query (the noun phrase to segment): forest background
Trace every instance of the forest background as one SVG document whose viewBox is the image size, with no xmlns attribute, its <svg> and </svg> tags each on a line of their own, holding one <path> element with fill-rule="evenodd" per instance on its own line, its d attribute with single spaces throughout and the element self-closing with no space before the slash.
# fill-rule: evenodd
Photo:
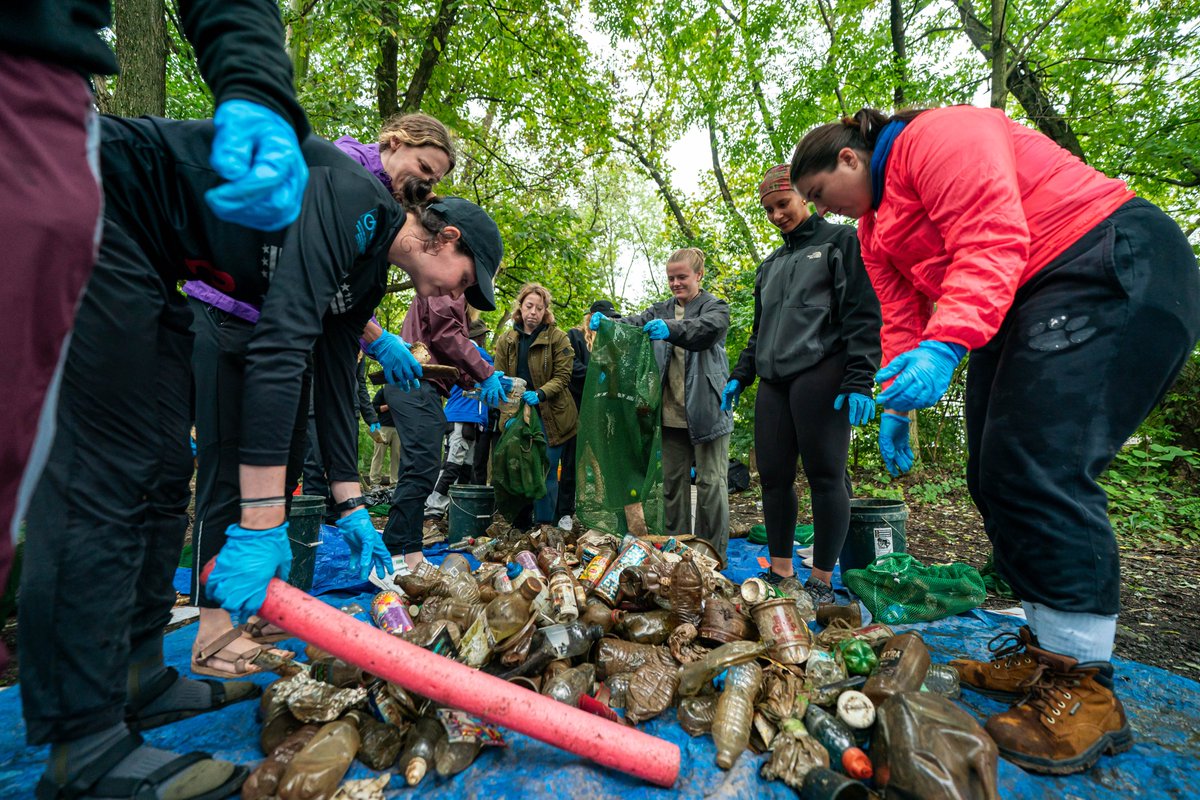
<svg viewBox="0 0 1200 800">
<path fill-rule="evenodd" d="M 496 284 L 500 310 L 484 317 L 496 328 L 522 283 L 537 280 L 550 288 L 560 326 L 578 325 L 591 301 L 607 297 L 629 313 L 664 295 L 663 264 L 674 248 L 697 245 L 709 255 L 705 288 L 729 301 L 733 318 L 726 348 L 734 360 L 750 332 L 754 270 L 779 241 L 758 205 L 756 186 L 766 168 L 785 161 L 804 131 L 870 104 L 883 109 L 969 103 L 999 107 L 1167 210 L 1196 244 L 1200 235 L 1200 0 L 989 0 L 812 0 L 784 3 L 759 0 L 517 0 L 282 0 L 281 8 L 300 99 L 317 135 L 375 141 L 382 120 L 402 111 L 422 110 L 446 122 L 459 140 L 458 166 L 436 190 L 470 198 L 498 220 L 507 249 Z M 1119 534 L 1181 545 L 1200 542 L 1200 355 L 1195 354 L 1175 387 L 1103 478 Z M 177 0 L 115 0 L 112 36 L 122 75 L 97 82 L 98 103 L 107 113 L 194 118 L 211 116 L 213 102 L 180 29 Z M 852 457 L 862 492 L 930 500 L 962 492 L 962 368 L 943 403 L 918 415 L 916 449 L 921 459 L 914 478 L 895 485 L 879 465 L 874 424 L 855 432 Z M 754 396 L 751 388 L 738 408 L 733 455 L 752 457 Z M 411 292 L 398 277 L 378 312 L 385 326 L 398 329 Z M 680 163 L 680 141 L 708 141 L 701 163 Z"/>
</svg>

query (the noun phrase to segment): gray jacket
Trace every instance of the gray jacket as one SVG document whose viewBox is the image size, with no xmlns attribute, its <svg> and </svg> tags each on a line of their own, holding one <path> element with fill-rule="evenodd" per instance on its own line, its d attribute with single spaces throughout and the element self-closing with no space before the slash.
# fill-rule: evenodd
<svg viewBox="0 0 1200 800">
<path fill-rule="evenodd" d="M 729 376 L 725 340 L 729 324 L 729 310 L 726 302 L 701 289 L 698 296 L 685 306 L 683 319 L 675 319 L 675 298 L 655 304 L 640 314 L 621 318 L 615 321 L 640 328 L 653 319 L 665 320 L 670 337 L 651 343 L 664 383 L 675 345 L 687 351 L 685 366 L 685 408 L 690 438 L 695 445 L 714 440 L 731 432 L 733 428 L 733 413 L 720 410 L 721 395 Z"/>
</svg>

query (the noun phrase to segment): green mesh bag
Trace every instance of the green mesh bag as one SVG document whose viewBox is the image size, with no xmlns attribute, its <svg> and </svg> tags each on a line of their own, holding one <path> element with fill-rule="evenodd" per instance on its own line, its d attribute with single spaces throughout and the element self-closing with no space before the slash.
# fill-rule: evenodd
<svg viewBox="0 0 1200 800">
<path fill-rule="evenodd" d="M 495 492 L 497 508 L 510 522 L 522 508 L 546 495 L 546 479 L 549 469 L 547 443 L 541 418 L 535 409 L 521 401 L 511 423 L 507 425 L 492 451 L 492 482 Z"/>
<path fill-rule="evenodd" d="M 864 569 L 847 570 L 842 577 L 846 586 L 862 600 L 876 621 L 888 624 L 926 622 L 945 618 L 977 607 L 987 597 L 983 579 L 976 569 L 965 563 L 926 566 L 906 553 L 893 553 L 880 556 Z"/>
<path fill-rule="evenodd" d="M 594 342 L 583 391 L 577 443 L 577 516 L 586 527 L 620 536 L 629 530 L 628 520 L 643 515 L 648 535 L 661 535 L 663 530 L 661 443 L 661 382 L 650 339 L 638 328 L 605 320 L 601 323 Z"/>
</svg>

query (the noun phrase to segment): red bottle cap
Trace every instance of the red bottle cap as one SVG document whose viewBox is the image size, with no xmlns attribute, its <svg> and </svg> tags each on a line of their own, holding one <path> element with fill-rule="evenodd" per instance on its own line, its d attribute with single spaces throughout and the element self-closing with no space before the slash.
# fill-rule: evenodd
<svg viewBox="0 0 1200 800">
<path fill-rule="evenodd" d="M 842 764 L 845 774 L 854 779 L 863 780 L 871 778 L 873 774 L 873 766 L 867 754 L 861 749 L 857 747 L 849 747 L 843 753 Z"/>
</svg>

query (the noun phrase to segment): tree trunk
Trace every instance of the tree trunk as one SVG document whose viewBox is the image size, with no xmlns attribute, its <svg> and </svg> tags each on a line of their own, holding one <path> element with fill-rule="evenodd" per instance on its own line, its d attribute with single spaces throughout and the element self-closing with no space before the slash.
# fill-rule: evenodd
<svg viewBox="0 0 1200 800">
<path fill-rule="evenodd" d="M 396 31 L 399 20 L 395 3 L 390 0 L 383 0 L 380 5 L 380 31 L 378 39 L 380 54 L 380 59 L 375 72 L 377 91 L 377 102 L 380 119 L 386 121 L 399 112 L 398 95 L 398 42 Z"/>
<path fill-rule="evenodd" d="M 710 110 L 708 116 L 708 126 L 710 145 L 714 173 L 722 197 L 730 214 L 733 218 L 738 231 L 755 263 L 761 262 L 753 235 L 747 223 L 737 207 L 728 188 L 720 162 L 716 129 L 715 113 Z"/>
<path fill-rule="evenodd" d="M 298 90 L 307 79 L 309 59 L 309 51 L 308 42 L 302 30 L 303 26 L 301 16 L 304 12 L 303 0 L 289 0 L 290 7 L 300 20 L 300 24 L 289 25 L 286 32 L 287 38 L 287 48 L 293 69 L 294 83 Z"/>
<path fill-rule="evenodd" d="M 167 42 L 165 8 L 163 0 L 115 0 L 114 9 L 115 50 L 121 73 L 111 100 L 111 112 L 123 116 L 166 115 L 166 64 Z"/>
<path fill-rule="evenodd" d="M 991 16 L 992 20 L 991 43 L 991 95 L 990 106 L 1001 110 L 1005 110 L 1007 95 L 1007 64 L 1004 34 L 1005 30 L 1005 13 L 1007 0 L 991 0 Z"/>
<path fill-rule="evenodd" d="M 407 89 L 402 106 L 405 113 L 420 110 L 421 102 L 441 53 L 445 47 L 449 32 L 455 23 L 458 0 L 442 0 L 421 53 L 420 60 Z"/>
<path fill-rule="evenodd" d="M 692 242 L 696 241 L 696 235 L 684 216 L 681 208 L 669 184 L 661 172 L 649 158 L 636 141 L 620 133 L 616 133 L 615 138 L 626 146 L 642 165 L 656 184 L 660 193 L 670 209 L 685 240 Z"/>
<path fill-rule="evenodd" d="M 894 89 L 893 104 L 896 109 L 902 108 L 905 103 L 904 85 L 907 81 L 907 65 L 905 31 L 903 10 L 901 0 L 890 0 L 889 18 L 890 22 L 890 30 L 893 52 L 893 68 L 895 84 Z"/>
</svg>

